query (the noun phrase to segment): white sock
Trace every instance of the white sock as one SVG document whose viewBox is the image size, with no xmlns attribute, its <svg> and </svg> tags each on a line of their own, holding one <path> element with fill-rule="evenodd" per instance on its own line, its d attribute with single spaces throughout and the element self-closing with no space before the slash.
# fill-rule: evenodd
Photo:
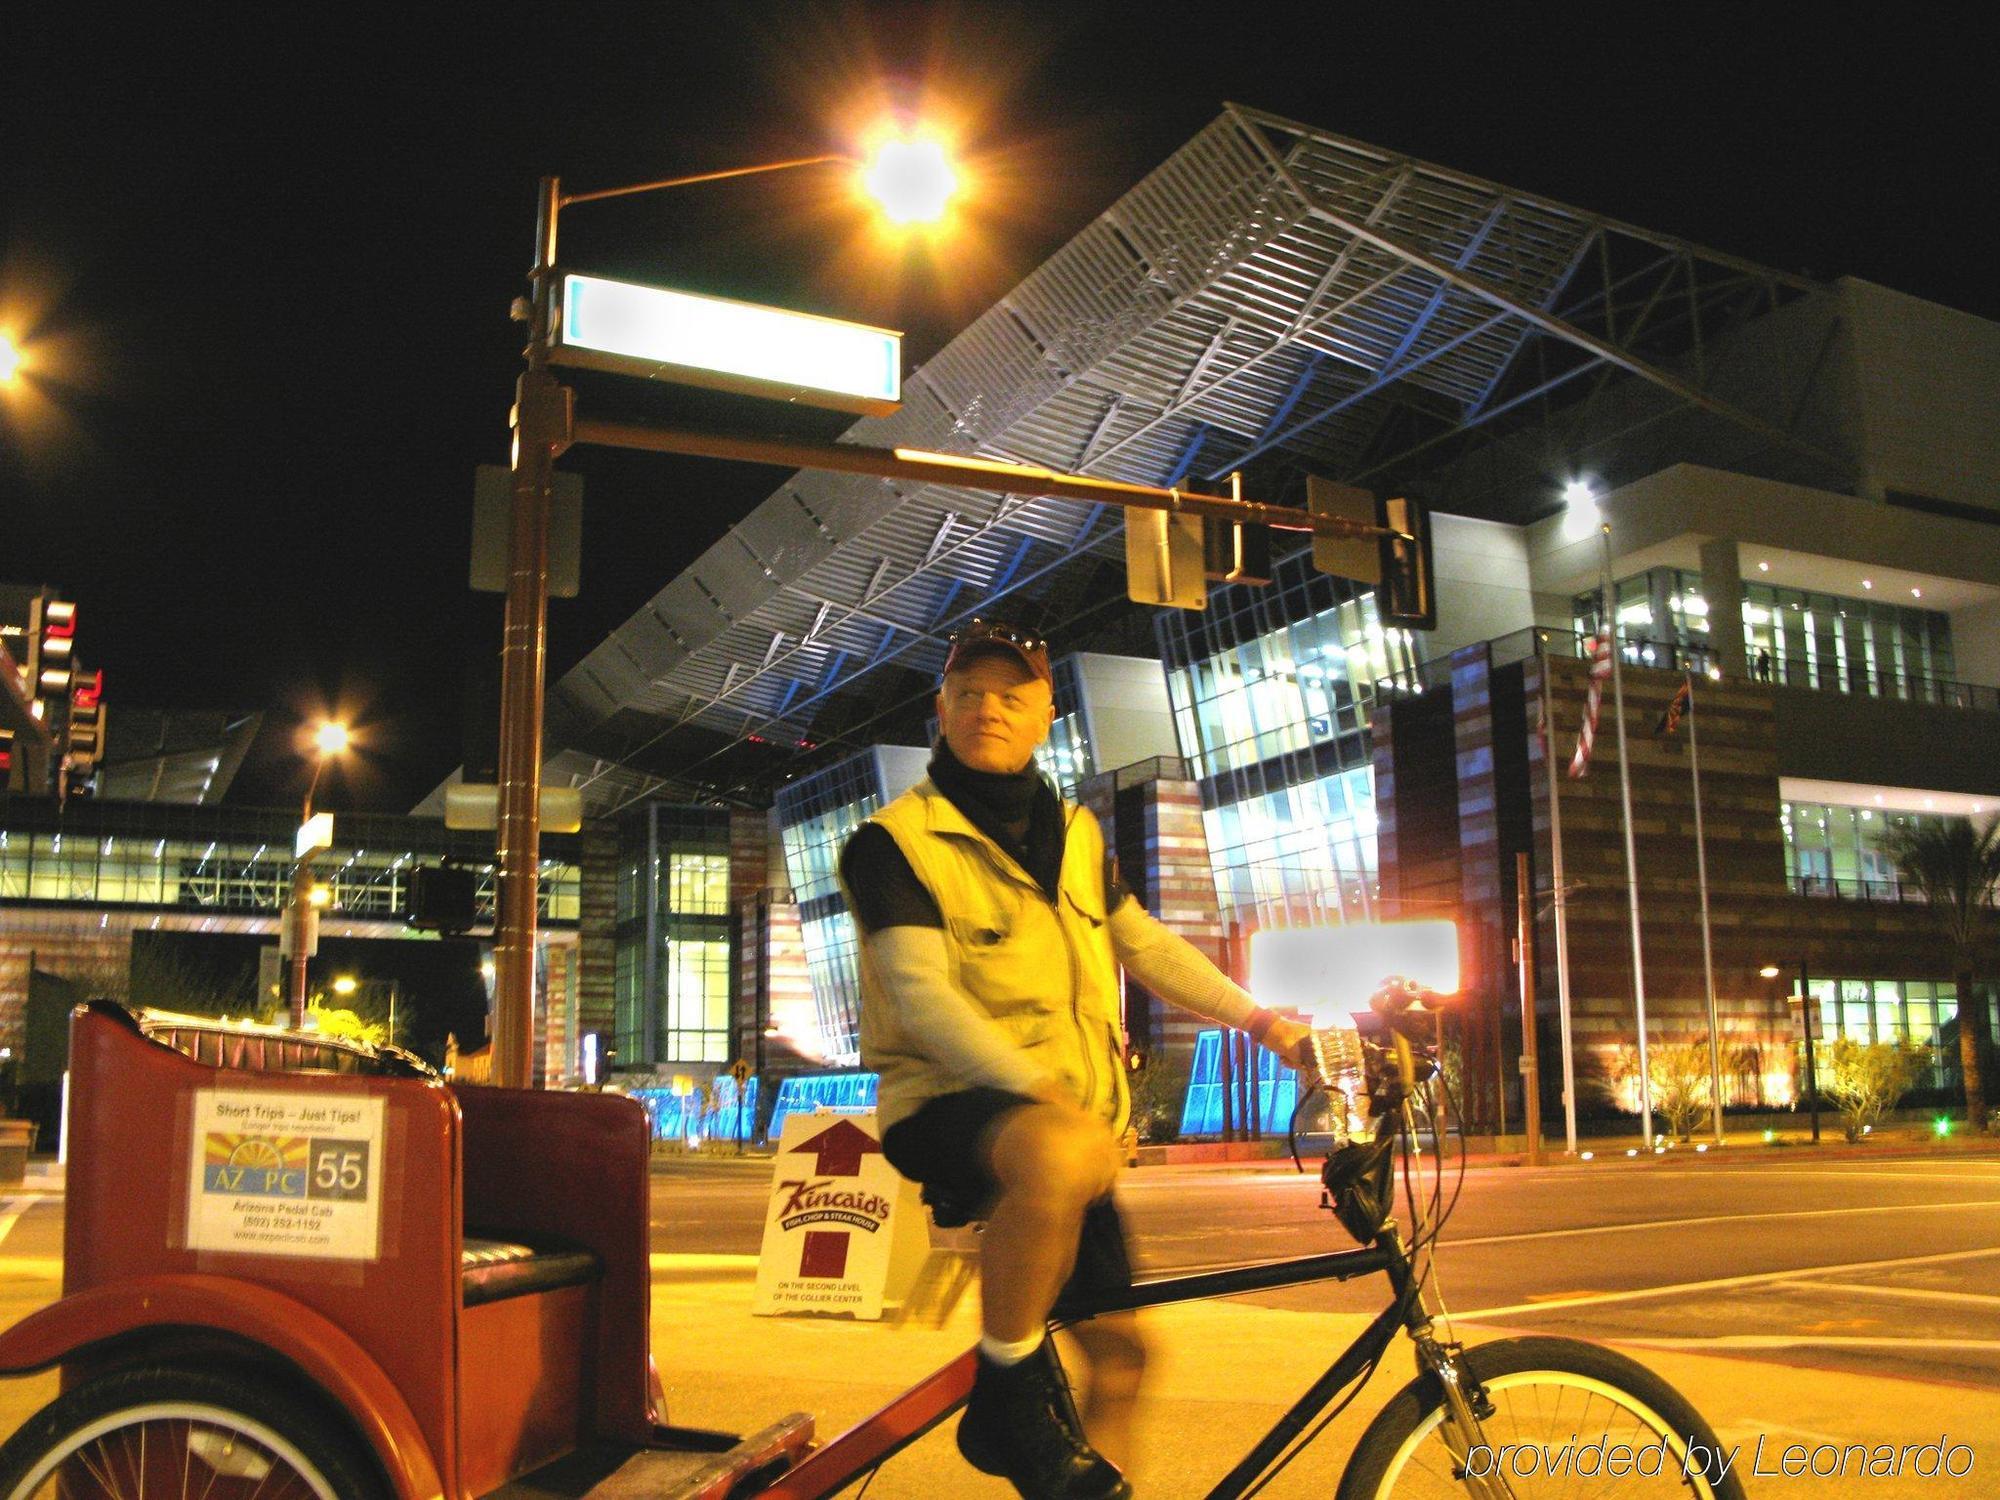
<svg viewBox="0 0 2000 1500">
<path fill-rule="evenodd" d="M 1001 1367 L 1010 1367 L 1023 1361 L 1035 1353 L 1041 1346 L 1044 1340 L 1044 1334 L 1037 1333 L 1025 1339 L 1011 1342 L 997 1339 L 990 1334 L 982 1335 L 979 1344 L 980 1352 L 992 1363 Z"/>
</svg>

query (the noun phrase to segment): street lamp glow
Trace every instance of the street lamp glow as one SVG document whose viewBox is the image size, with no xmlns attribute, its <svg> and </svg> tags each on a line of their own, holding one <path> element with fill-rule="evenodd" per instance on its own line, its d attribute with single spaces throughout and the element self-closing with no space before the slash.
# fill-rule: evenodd
<svg viewBox="0 0 2000 1500">
<path fill-rule="evenodd" d="M 883 142 L 863 172 L 862 184 L 893 223 L 931 223 L 941 218 L 958 185 L 943 145 L 935 140 L 897 139 Z"/>
<path fill-rule="evenodd" d="M 1599 525 L 1600 515 L 1592 486 L 1584 479 L 1578 478 L 1567 481 L 1563 493 L 1566 508 L 1562 530 L 1565 540 L 1576 541 L 1593 534 Z"/>
<path fill-rule="evenodd" d="M 18 377 L 24 362 L 22 351 L 10 336 L 0 334 L 0 385 L 13 384 Z"/>
<path fill-rule="evenodd" d="M 1759 976 L 1766 979 L 1772 979 L 1777 977 L 1781 971 L 1776 964 L 1767 964 L 1759 968 Z"/>
<path fill-rule="evenodd" d="M 348 749 L 350 742 L 350 732 L 345 724 L 334 721 L 327 721 L 320 724 L 314 735 L 314 743 L 322 757 L 342 754 Z"/>
<path fill-rule="evenodd" d="M 352 996 L 358 987 L 358 982 L 353 976 L 343 975 L 335 978 L 332 982 L 332 987 L 335 993 L 345 996 Z"/>
</svg>

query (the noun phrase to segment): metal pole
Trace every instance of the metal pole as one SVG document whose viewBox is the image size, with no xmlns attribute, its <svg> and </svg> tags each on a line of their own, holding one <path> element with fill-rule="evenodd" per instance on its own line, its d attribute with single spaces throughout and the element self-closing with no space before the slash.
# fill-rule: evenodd
<svg viewBox="0 0 2000 1500">
<path fill-rule="evenodd" d="M 494 942 L 495 998 L 492 1081 L 503 1087 L 529 1086 L 539 845 L 539 810 L 546 633 L 548 531 L 556 420 L 562 397 L 546 368 L 546 345 L 550 324 L 559 195 L 558 179 L 541 179 L 525 370 L 517 385 L 505 622 L 503 636 L 497 844 L 498 885 Z"/>
<path fill-rule="evenodd" d="M 1552 659 L 1544 643 L 1543 659 L 1544 719 L 1547 726 L 1544 753 L 1549 790 L 1552 895 L 1554 910 L 1560 1037 L 1562 1056 L 1562 1093 L 1567 1151 L 1573 1156 L 1578 1150 L 1571 1009 L 1571 981 L 1568 950 L 1567 911 L 1559 790 L 1560 777 L 1556 766 L 1552 682 Z"/>
<path fill-rule="evenodd" d="M 292 1025 L 294 1029 L 303 1029 L 308 1007 L 308 934 L 310 919 L 311 870 L 317 851 L 310 846 L 296 859 L 292 894 L 294 925 L 290 994 Z M 309 823 L 313 815 L 313 801 L 317 785 L 325 766 L 326 757 L 323 751 L 318 757 L 302 802 L 301 824 Z"/>
<path fill-rule="evenodd" d="M 1628 890 L 1639 1070 L 1639 1099 L 1643 1142 L 1648 1151 L 1653 1147 L 1648 1035 L 1641 936 L 1638 880 L 1630 785 L 1629 754 L 1622 688 L 1622 651 L 1618 640 L 1615 591 L 1612 576 L 1611 530 L 1608 523 L 1601 528 L 1605 614 L 1611 650 Z"/>
<path fill-rule="evenodd" d="M 1814 1145 L 1820 1142 L 1820 1125 L 1814 1040 L 1815 1029 L 1814 1000 L 1810 988 L 1806 959 L 1802 955 L 1800 962 L 1801 1022 L 1805 1029 L 1805 1051 L 1808 1097 L 1811 1116 L 1811 1138 Z"/>
<path fill-rule="evenodd" d="M 1688 722 L 1690 737 L 1690 762 L 1694 810 L 1700 917 L 1703 948 L 1705 988 L 1711 1061 L 1712 1116 L 1714 1142 L 1720 1146 L 1723 1142 L 1723 1099 L 1719 1045 L 1719 1026 L 1713 962 L 1709 896 L 1699 765 L 1697 718 L 1692 670 L 1685 677 L 1688 687 Z"/>
<path fill-rule="evenodd" d="M 1524 1097 L 1524 1126 L 1529 1166 L 1540 1165 L 1542 1138 L 1539 1086 L 1539 1061 L 1535 1006 L 1534 928 L 1530 860 L 1526 851 L 1516 856 L 1517 892 L 1517 936 L 1521 998 L 1522 1070 Z"/>
</svg>

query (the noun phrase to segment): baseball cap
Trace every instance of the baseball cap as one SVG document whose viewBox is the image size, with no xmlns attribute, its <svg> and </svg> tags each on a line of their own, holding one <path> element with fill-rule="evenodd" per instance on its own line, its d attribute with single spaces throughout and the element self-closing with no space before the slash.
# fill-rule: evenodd
<svg viewBox="0 0 2000 1500">
<path fill-rule="evenodd" d="M 948 675 L 981 655 L 1000 654 L 1011 656 L 1023 664 L 1037 677 L 1053 686 L 1053 675 L 1045 640 L 1038 635 L 1010 624 L 975 617 L 949 637 L 944 675 Z"/>
</svg>

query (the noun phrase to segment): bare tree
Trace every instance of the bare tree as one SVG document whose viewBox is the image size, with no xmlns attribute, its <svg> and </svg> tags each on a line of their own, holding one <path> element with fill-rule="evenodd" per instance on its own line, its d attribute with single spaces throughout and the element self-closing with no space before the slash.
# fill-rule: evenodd
<svg viewBox="0 0 2000 1500">
<path fill-rule="evenodd" d="M 1973 987 L 1985 908 L 1991 904 L 1996 885 L 2000 885 L 2000 818 L 1990 819 L 1980 828 L 1965 819 L 1952 818 L 1939 823 L 1924 822 L 1890 828 L 1882 842 L 1882 850 L 1896 865 L 1902 878 L 1922 895 L 1939 930 L 1951 945 L 1957 991 L 1959 1052 L 1969 1126 L 1984 1131 L 1988 1123 L 1978 1045 L 1988 1026 L 1983 999 Z"/>
</svg>

